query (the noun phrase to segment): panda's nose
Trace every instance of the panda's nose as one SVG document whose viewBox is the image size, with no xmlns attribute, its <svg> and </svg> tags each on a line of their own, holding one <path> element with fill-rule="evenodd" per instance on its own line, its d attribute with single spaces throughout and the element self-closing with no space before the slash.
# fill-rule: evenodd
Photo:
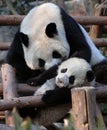
<svg viewBox="0 0 107 130">
<path fill-rule="evenodd" d="M 57 81 L 59 84 L 64 82 L 63 81 L 61 78 L 60 78 L 59 77 Z"/>
<path fill-rule="evenodd" d="M 42 59 L 40 58 L 38 59 L 39 61 L 39 67 L 44 67 L 45 63 L 46 62 Z"/>
<path fill-rule="evenodd" d="M 68 76 L 64 75 L 63 77 L 57 77 L 57 83 L 60 87 L 61 86 L 65 87 L 69 85 L 69 80 Z"/>
</svg>

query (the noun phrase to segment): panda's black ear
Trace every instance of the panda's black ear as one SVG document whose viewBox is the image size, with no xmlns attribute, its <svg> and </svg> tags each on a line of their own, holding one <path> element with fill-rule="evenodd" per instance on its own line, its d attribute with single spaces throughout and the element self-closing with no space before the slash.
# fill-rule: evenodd
<svg viewBox="0 0 107 130">
<path fill-rule="evenodd" d="M 90 82 L 93 80 L 94 80 L 95 76 L 93 72 L 94 71 L 88 70 L 90 71 L 87 71 L 86 77 L 89 83 Z"/>
<path fill-rule="evenodd" d="M 45 32 L 48 37 L 53 38 L 56 33 L 57 35 L 57 31 L 56 24 L 54 23 L 49 23 L 46 28 Z"/>
<path fill-rule="evenodd" d="M 25 34 L 21 32 L 19 32 L 19 37 L 21 42 L 27 47 L 28 47 L 29 41 L 28 36 Z"/>
</svg>

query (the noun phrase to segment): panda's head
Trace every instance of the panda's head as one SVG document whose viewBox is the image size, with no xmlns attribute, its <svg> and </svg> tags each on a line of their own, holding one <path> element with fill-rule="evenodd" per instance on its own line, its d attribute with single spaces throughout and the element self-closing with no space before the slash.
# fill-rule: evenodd
<svg viewBox="0 0 107 130">
<path fill-rule="evenodd" d="M 42 68 L 47 69 L 54 65 L 59 63 L 64 60 L 68 58 L 70 51 L 69 45 L 66 39 L 66 35 L 64 29 L 63 23 L 61 19 L 60 8 L 54 4 L 50 3 L 45 3 L 45 4 L 38 6 L 31 10 L 28 14 L 23 20 L 20 27 L 20 38 L 24 52 L 24 57 L 27 65 L 32 69 L 40 69 Z"/>
<path fill-rule="evenodd" d="M 84 59 L 76 58 L 71 58 L 65 61 L 59 66 L 56 78 L 56 83 L 58 87 L 67 87 L 71 88 L 76 87 L 80 87 L 86 85 L 84 86 L 89 85 L 93 85 L 94 81 L 94 75 L 92 71 L 91 67 Z"/>
</svg>

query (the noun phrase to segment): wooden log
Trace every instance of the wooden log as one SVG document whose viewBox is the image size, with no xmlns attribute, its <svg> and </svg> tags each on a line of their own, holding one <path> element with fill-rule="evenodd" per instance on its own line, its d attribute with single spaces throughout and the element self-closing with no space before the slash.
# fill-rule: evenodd
<svg viewBox="0 0 107 130">
<path fill-rule="evenodd" d="M 22 83 L 20 84 L 18 84 L 17 90 L 18 94 L 28 96 L 29 95 L 33 95 L 34 93 L 38 88 L 39 87 L 32 87 L 29 85 Z M 3 94 L 3 86 L 4 85 L 0 84 L 0 96 L 4 95 Z"/>
<path fill-rule="evenodd" d="M 14 97 L 17 97 L 18 96 L 16 88 L 17 88 L 17 85 L 15 77 L 15 73 L 13 67 L 8 64 L 3 64 L 1 69 L 2 75 L 3 89 L 3 94 L 4 100 L 8 100 Z M 5 111 L 6 124 L 10 126 L 14 126 L 14 123 L 11 111 Z"/>
<path fill-rule="evenodd" d="M 17 88 L 18 84 L 16 82 L 15 76 L 15 72 L 12 66 L 8 64 L 3 64 L 1 68 L 2 75 L 3 89 L 3 93 L 4 99 L 8 99 L 7 100 L 12 98 L 18 96 L 16 88 Z"/>
<path fill-rule="evenodd" d="M 78 22 L 83 25 L 104 25 L 102 26 L 107 25 L 107 17 L 105 16 L 73 16 L 74 19 Z"/>
<path fill-rule="evenodd" d="M 76 21 L 83 25 L 94 25 L 92 24 L 97 25 L 107 25 L 107 17 L 105 16 L 72 16 Z M 19 15 L 0 15 L 0 26 L 4 26 L 4 25 L 6 26 L 11 25 L 15 25 L 13 26 L 19 25 L 22 20 L 24 17 L 25 16 Z"/>
<path fill-rule="evenodd" d="M 96 114 L 95 105 L 96 107 L 95 95 L 93 87 L 86 87 L 88 88 L 83 89 L 85 88 L 77 88 L 72 90 L 72 114 L 74 118 L 74 124 L 77 130 L 97 130 L 97 126 L 95 116 L 96 118 L 96 116 L 95 112 Z"/>
<path fill-rule="evenodd" d="M 105 47 L 103 46 L 107 47 L 107 38 L 96 38 L 92 39 L 96 46 L 99 47 Z M 2 50 L 8 50 L 10 46 L 11 43 L 8 43 L 4 42 L 6 43 L 0 42 L 0 50 L 4 51 Z"/>
<path fill-rule="evenodd" d="M 107 85 L 103 85 L 96 82 L 95 87 L 96 97 L 98 102 L 107 102 L 107 99 L 106 101 L 107 97 Z M 19 94 L 24 95 L 33 95 L 33 93 L 39 88 L 37 87 L 32 87 L 26 84 L 18 84 L 17 90 Z M 0 95 L 3 95 L 3 86 L 4 85 L 0 84 Z"/>
<path fill-rule="evenodd" d="M 6 25 L 12 25 L 16 26 L 19 25 L 22 20 L 24 16 L 18 15 L 0 15 L 0 26 L 4 25 L 8 26 Z"/>
<path fill-rule="evenodd" d="M 89 31 L 90 36 L 92 39 L 95 38 L 99 37 L 100 33 L 100 26 L 98 25 L 92 25 L 90 29 L 90 33 Z M 102 6 L 97 5 L 95 8 L 95 16 L 100 16 L 102 11 Z"/>
<path fill-rule="evenodd" d="M 0 111 L 6 110 L 10 110 L 14 107 L 18 108 L 27 107 L 34 107 L 32 106 L 37 107 L 39 107 L 47 105 L 43 103 L 41 99 L 42 97 L 42 95 L 38 95 L 40 96 L 28 96 L 22 97 L 16 98 L 18 97 L 7 100 L 2 100 L 1 98 L 0 103 Z"/>
<path fill-rule="evenodd" d="M 0 42 L 0 50 L 2 51 L 10 49 L 9 48 L 11 43 L 9 42 Z"/>
<path fill-rule="evenodd" d="M 92 39 L 93 41 L 97 47 L 107 47 L 107 38 L 96 38 Z"/>
</svg>

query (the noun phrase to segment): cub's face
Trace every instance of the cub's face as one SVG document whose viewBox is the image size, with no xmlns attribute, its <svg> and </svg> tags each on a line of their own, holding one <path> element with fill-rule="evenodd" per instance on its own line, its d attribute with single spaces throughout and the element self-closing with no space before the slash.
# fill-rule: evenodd
<svg viewBox="0 0 107 130">
<path fill-rule="evenodd" d="M 64 62 L 59 66 L 58 73 L 56 77 L 56 82 L 57 86 L 62 87 L 69 87 L 67 88 L 80 87 L 86 85 L 92 85 L 94 82 L 93 83 L 94 79 L 94 75 L 89 64 L 84 60 L 79 58 L 70 58 L 70 59 Z"/>
</svg>

